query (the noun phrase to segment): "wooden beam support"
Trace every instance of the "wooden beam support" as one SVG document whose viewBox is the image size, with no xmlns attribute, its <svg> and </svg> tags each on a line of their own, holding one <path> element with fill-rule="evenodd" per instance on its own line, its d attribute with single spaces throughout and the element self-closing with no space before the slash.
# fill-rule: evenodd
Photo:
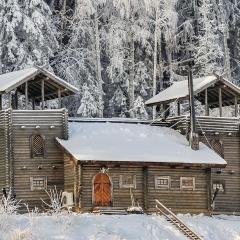
<svg viewBox="0 0 240 240">
<path fill-rule="evenodd" d="M 29 102 L 28 97 L 28 80 L 25 84 L 25 108 L 27 111 Z"/>
<path fill-rule="evenodd" d="M 35 103 L 35 98 L 32 98 L 32 106 L 33 110 L 35 110 L 36 102 Z"/>
<path fill-rule="evenodd" d="M 209 110 L 208 97 L 208 89 L 205 89 L 205 115 L 208 116 L 209 116 Z"/>
<path fill-rule="evenodd" d="M 236 95 L 234 98 L 235 114 L 235 117 L 239 116 L 238 115 L 238 98 Z"/>
<path fill-rule="evenodd" d="M 3 107 L 2 104 L 3 106 L 2 96 L 1 94 L 0 97 L 0 110 L 4 109 L 3 108 Z"/>
<path fill-rule="evenodd" d="M 143 202 L 145 211 L 147 208 L 148 210 L 148 167 L 146 166 L 147 167 L 143 167 L 143 200 L 144 200 Z"/>
<path fill-rule="evenodd" d="M 62 103 L 61 98 L 61 90 L 59 87 L 58 92 L 58 108 L 60 109 L 62 106 L 61 101 Z"/>
<path fill-rule="evenodd" d="M 45 82 L 43 79 L 41 82 L 41 96 L 42 106 L 42 110 L 44 110 L 45 106 L 45 95 L 44 86 Z"/>
<path fill-rule="evenodd" d="M 18 109 L 18 91 L 16 88 L 14 96 L 14 109 Z"/>
<path fill-rule="evenodd" d="M 10 91 L 8 94 L 8 108 L 12 108 L 12 94 Z"/>
<path fill-rule="evenodd" d="M 180 101 L 178 99 L 177 104 L 177 113 L 179 117 L 181 114 L 181 110 L 180 106 L 181 108 Z"/>
<path fill-rule="evenodd" d="M 219 93 L 219 116 L 222 117 L 222 88 L 221 87 L 218 89 Z"/>
</svg>

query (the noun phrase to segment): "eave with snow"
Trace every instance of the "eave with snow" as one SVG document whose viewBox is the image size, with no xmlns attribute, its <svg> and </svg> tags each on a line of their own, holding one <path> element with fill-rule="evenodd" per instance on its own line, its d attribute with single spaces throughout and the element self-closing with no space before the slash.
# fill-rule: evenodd
<svg viewBox="0 0 240 240">
<path fill-rule="evenodd" d="M 35 107 L 35 103 L 42 103 L 42 109 L 44 109 L 44 102 L 47 100 L 59 99 L 59 109 L 61 106 L 61 98 L 68 96 L 73 95 L 77 93 L 78 89 L 45 69 L 38 67 L 33 67 L 0 75 L 0 109 L 2 109 L 2 95 L 7 93 L 9 101 L 9 108 L 18 109 L 18 94 L 25 95 L 25 104 L 26 108 L 31 100 L 33 108 Z"/>
<path fill-rule="evenodd" d="M 204 105 L 205 105 L 205 109 L 206 115 L 209 115 L 209 108 L 217 108 L 218 106 L 220 112 L 220 116 L 222 116 L 222 107 L 226 106 L 235 105 L 235 117 L 237 114 L 237 106 L 240 102 L 240 88 L 221 76 L 212 75 L 207 77 L 197 78 L 193 80 L 193 86 L 194 94 L 195 98 L 199 101 Z M 168 104 L 172 102 L 180 102 L 183 100 L 188 100 L 189 96 L 188 84 L 188 80 L 184 80 L 182 81 L 174 82 L 171 86 L 154 96 L 146 102 L 146 106 L 151 106 L 163 104 L 163 105 Z"/>
<path fill-rule="evenodd" d="M 138 124 L 109 122 L 87 122 L 83 120 L 79 122 L 73 122 L 69 124 L 70 132 L 70 136 L 68 140 L 56 139 L 56 140 L 65 153 L 69 154 L 75 161 L 90 163 L 97 163 L 95 162 L 135 165 L 163 165 L 176 166 L 214 168 L 224 168 L 227 164 L 220 156 L 203 144 L 200 144 L 200 151 L 193 151 L 189 146 L 189 144 L 185 137 L 172 129 L 164 127 L 156 127 L 143 124 Z"/>
</svg>

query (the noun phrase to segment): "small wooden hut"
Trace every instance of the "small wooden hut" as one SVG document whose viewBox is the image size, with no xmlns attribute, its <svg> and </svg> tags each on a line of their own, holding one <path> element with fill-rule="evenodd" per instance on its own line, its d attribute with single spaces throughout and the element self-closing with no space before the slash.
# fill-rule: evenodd
<svg viewBox="0 0 240 240">
<path fill-rule="evenodd" d="M 115 122 L 109 119 L 100 122 L 84 120 L 69 124 L 70 132 L 70 136 L 68 140 L 57 139 L 58 143 L 64 154 L 64 190 L 68 192 L 73 192 L 74 196 L 75 206 L 83 211 L 90 211 L 99 207 L 106 207 L 126 209 L 132 205 L 131 192 L 136 202 L 147 211 L 155 211 L 155 199 L 158 199 L 167 206 L 179 212 L 207 212 L 211 210 L 211 195 L 209 186 L 211 186 L 211 168 L 223 168 L 227 165 L 223 159 L 203 144 L 200 145 L 200 151 L 195 151 L 190 148 L 185 137 L 174 130 L 162 127 L 152 126 L 144 124 L 123 123 Z"/>
<path fill-rule="evenodd" d="M 212 195 L 218 189 L 215 198 L 215 206 L 214 210 L 217 212 L 223 212 L 227 213 L 240 212 L 240 138 L 239 126 L 240 122 L 239 117 L 240 88 L 235 85 L 224 78 L 216 75 L 195 79 L 193 81 L 194 98 L 199 101 L 204 106 L 205 110 L 204 114 L 196 116 L 196 132 L 199 136 L 199 140 L 204 143 L 226 160 L 228 166 L 224 169 L 211 169 L 211 181 Z M 191 126 L 190 116 L 188 115 L 181 114 L 181 106 L 182 102 L 189 99 L 188 81 L 186 79 L 185 81 L 175 82 L 168 88 L 147 101 L 145 105 L 152 106 L 159 106 L 163 109 L 166 109 L 172 103 L 176 103 L 178 107 L 177 116 L 171 117 L 164 116 L 155 120 L 152 124 L 164 124 L 169 127 L 172 127 L 183 134 L 189 139 L 189 135 Z M 223 107 L 228 106 L 235 111 L 233 111 L 233 116 L 227 117 L 223 117 Z M 210 109 L 215 109 L 215 115 L 218 111 L 218 115 L 210 116 Z"/>
</svg>

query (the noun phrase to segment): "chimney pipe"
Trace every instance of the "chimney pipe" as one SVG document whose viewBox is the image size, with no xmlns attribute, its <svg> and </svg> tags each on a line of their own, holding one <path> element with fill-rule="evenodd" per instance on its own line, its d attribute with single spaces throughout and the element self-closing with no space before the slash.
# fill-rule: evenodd
<svg viewBox="0 0 240 240">
<path fill-rule="evenodd" d="M 196 130 L 196 119 L 194 101 L 194 97 L 193 82 L 192 65 L 193 67 L 194 63 L 192 60 L 190 63 L 189 61 L 188 83 L 189 95 L 190 115 L 190 125 L 191 123 L 190 130 L 190 135 L 189 139 L 191 148 L 194 150 L 199 150 L 199 138 L 198 134 Z"/>
</svg>

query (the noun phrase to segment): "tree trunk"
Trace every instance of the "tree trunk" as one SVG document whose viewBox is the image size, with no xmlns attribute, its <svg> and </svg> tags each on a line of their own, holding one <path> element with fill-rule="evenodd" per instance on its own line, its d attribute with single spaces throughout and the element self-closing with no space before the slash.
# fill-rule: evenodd
<svg viewBox="0 0 240 240">
<path fill-rule="evenodd" d="M 231 81 L 231 74 L 230 57 L 229 50 L 227 41 L 229 37 L 228 25 L 226 24 L 226 20 L 224 6 L 223 0 L 220 0 L 219 3 L 219 5 L 221 13 L 221 21 L 223 37 L 224 51 L 224 73 L 226 73 L 228 80 Z"/>
<path fill-rule="evenodd" d="M 63 4 L 61 12 L 61 18 L 62 16 L 61 25 L 61 44 L 63 43 L 64 37 L 65 23 L 66 25 L 65 19 L 66 15 L 65 17 L 66 13 L 66 0 L 62 0 L 63 2 Z"/>
<path fill-rule="evenodd" d="M 100 45 L 98 20 L 97 13 L 94 14 L 95 26 L 95 38 L 96 44 L 95 42 L 96 58 L 96 71 L 98 92 L 99 110 L 99 117 L 103 117 L 103 92 L 102 85 L 103 83 L 101 75 L 101 58 L 100 53 L 101 55 L 100 49 Z"/>
<path fill-rule="evenodd" d="M 129 85 L 129 103 L 130 113 L 130 117 L 134 117 L 133 109 L 134 103 L 134 63 L 135 65 L 134 56 L 134 50 L 135 50 L 133 34 L 130 35 L 132 35 L 131 39 L 130 54 L 130 68 Z"/>
<path fill-rule="evenodd" d="M 158 10 L 156 10 L 155 26 L 154 37 L 154 45 L 153 62 L 153 87 L 152 92 L 153 90 L 153 96 L 157 95 L 156 94 L 157 82 L 156 83 L 157 71 L 157 58 L 158 42 L 158 32 L 159 28 L 158 23 Z M 156 117 L 156 106 L 153 106 L 153 119 L 157 118 Z"/>
</svg>

